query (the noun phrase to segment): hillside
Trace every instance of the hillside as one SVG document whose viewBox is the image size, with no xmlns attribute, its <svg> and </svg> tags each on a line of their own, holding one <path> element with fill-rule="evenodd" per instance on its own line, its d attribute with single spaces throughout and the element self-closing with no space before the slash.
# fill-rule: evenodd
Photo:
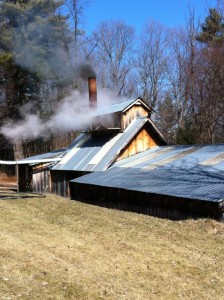
<svg viewBox="0 0 224 300">
<path fill-rule="evenodd" d="M 54 196 L 48 196 L 44 198 L 33 198 L 0 200 L 0 299 L 55 299 L 169 299 L 223 299 L 224 291 L 224 225 L 211 220 L 192 220 L 175 222 L 137 214 L 106 209 L 92 206 Z"/>
</svg>

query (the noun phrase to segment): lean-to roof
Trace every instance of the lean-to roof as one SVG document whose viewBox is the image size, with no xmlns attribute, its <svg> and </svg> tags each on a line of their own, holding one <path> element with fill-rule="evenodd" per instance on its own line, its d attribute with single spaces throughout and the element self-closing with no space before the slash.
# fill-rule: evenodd
<svg viewBox="0 0 224 300">
<path fill-rule="evenodd" d="M 170 146 L 156 147 L 123 160 L 116 163 L 106 171 L 101 173 L 87 175 L 74 180 L 73 182 L 131 190 L 155 194 L 166 195 L 184 198 L 219 202 L 223 204 L 224 200 L 224 145 L 206 145 L 202 146 Z"/>
</svg>

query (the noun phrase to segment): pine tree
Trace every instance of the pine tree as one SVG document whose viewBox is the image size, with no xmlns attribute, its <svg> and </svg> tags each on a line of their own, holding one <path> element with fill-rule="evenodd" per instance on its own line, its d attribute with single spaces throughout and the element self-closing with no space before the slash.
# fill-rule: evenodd
<svg viewBox="0 0 224 300">
<path fill-rule="evenodd" d="M 158 127 L 170 145 L 175 143 L 175 136 L 177 120 L 176 111 L 174 103 L 173 103 L 171 95 L 170 95 L 168 91 L 158 104 L 157 109 L 156 119 L 156 123 Z"/>
<path fill-rule="evenodd" d="M 208 43 L 215 42 L 219 43 L 224 41 L 224 21 L 223 16 L 218 10 L 214 8 L 210 8 L 209 10 L 209 14 L 206 18 L 204 23 L 202 24 L 201 29 L 202 30 L 196 38 L 199 42 L 204 43 Z"/>
<path fill-rule="evenodd" d="M 70 34 L 66 20 L 58 11 L 59 7 L 64 3 L 62 1 L 46 0 L 2 0 L 0 3 L 0 63 L 1 67 L 0 82 L 0 90 L 1 106 L 6 107 L 7 115 L 1 116 L 0 125 L 6 117 L 15 120 L 22 118 L 19 107 L 27 102 L 32 103 L 33 110 L 45 115 L 48 110 L 48 105 L 45 94 L 47 89 L 49 92 L 59 85 L 60 87 L 68 84 L 68 75 L 66 71 L 67 51 L 70 40 Z"/>
<path fill-rule="evenodd" d="M 198 34 L 197 39 L 203 47 L 198 53 L 197 75 L 197 79 L 195 82 L 195 91 L 197 95 L 197 118 L 199 125 L 199 130 L 202 143 L 203 142 L 223 142 L 224 138 L 223 126 L 224 122 L 224 54 L 224 18 L 222 12 L 214 8 L 210 8 L 209 13 L 201 27 L 201 32 Z"/>
</svg>

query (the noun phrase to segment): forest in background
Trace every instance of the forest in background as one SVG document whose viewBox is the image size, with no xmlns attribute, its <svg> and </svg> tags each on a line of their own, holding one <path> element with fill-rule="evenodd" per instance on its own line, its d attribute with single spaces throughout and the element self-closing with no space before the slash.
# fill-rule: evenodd
<svg viewBox="0 0 224 300">
<path fill-rule="evenodd" d="M 217 7 L 209 8 L 206 19 L 200 22 L 194 18 L 194 10 L 188 9 L 185 28 L 168 28 L 152 20 L 148 21 L 137 36 L 133 27 L 120 20 L 106 20 L 100 23 L 92 34 L 87 36 L 83 23 L 89 0 L 0 0 L 0 128 L 10 121 L 8 131 L 13 132 L 29 113 L 29 132 L 35 132 L 35 126 L 40 126 L 40 120 L 48 124 L 60 103 L 75 91 L 81 95 L 87 91 L 87 84 L 82 72 L 82 66 L 92 68 L 96 74 L 99 89 L 113 92 L 114 101 L 125 98 L 132 99 L 141 97 L 157 112 L 154 117 L 154 121 L 170 144 L 193 144 L 224 143 L 224 3 L 218 0 Z M 19 134 L 9 139 L 1 129 L 0 150 L 0 159 L 16 159 L 68 146 L 76 134 L 76 129 L 62 130 L 59 125 L 56 131 L 50 131 L 47 138 L 37 134 L 27 135 Z M 79 115 L 79 106 L 76 111 Z"/>
</svg>

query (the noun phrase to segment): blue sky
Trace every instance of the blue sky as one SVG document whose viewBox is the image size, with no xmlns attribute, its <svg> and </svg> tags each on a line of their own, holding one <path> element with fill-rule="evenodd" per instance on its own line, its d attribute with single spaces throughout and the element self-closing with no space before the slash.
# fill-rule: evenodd
<svg viewBox="0 0 224 300">
<path fill-rule="evenodd" d="M 85 23 L 84 28 L 88 35 L 91 33 L 101 21 L 110 20 L 123 20 L 128 24 L 133 26 L 136 30 L 138 32 L 146 22 L 148 20 L 153 19 L 168 27 L 175 27 L 184 26 L 189 6 L 195 10 L 195 15 L 197 19 L 200 18 L 203 22 L 208 11 L 208 7 L 216 7 L 217 0 L 90 0 L 90 3 L 85 12 Z"/>
</svg>

